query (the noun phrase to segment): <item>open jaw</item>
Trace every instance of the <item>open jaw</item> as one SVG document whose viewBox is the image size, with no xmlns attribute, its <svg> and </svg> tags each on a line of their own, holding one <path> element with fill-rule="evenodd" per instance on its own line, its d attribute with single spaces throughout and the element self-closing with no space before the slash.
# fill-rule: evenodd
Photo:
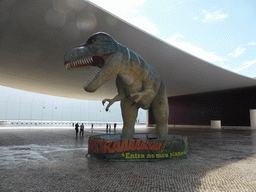
<svg viewBox="0 0 256 192">
<path fill-rule="evenodd" d="M 112 53 L 108 53 L 100 56 L 95 56 L 85 57 L 74 60 L 67 62 L 65 62 L 66 69 L 69 70 L 76 69 L 80 69 L 93 66 L 94 67 L 96 67 L 96 69 L 90 77 L 88 78 L 87 79 L 84 86 L 85 86 L 89 85 L 92 81 L 96 79 L 96 78 L 99 74 L 104 66 L 105 62 Z"/>
</svg>

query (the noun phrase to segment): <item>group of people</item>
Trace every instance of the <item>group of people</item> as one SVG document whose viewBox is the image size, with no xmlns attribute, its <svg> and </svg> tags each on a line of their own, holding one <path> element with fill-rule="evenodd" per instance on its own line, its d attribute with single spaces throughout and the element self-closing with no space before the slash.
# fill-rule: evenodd
<svg viewBox="0 0 256 192">
<path fill-rule="evenodd" d="M 79 133 L 79 135 L 82 136 L 84 135 L 84 124 L 82 123 L 79 127 L 79 124 L 77 123 L 76 122 L 75 127 L 76 137 L 78 135 L 78 131 Z M 107 122 L 106 127 L 106 131 L 108 131 L 106 132 L 111 131 L 111 124 L 108 124 Z M 114 131 L 116 131 L 116 127 L 117 125 L 115 122 L 114 124 Z M 91 132 L 93 132 L 93 123 L 91 126 Z M 80 132 L 79 132 L 79 128 L 80 126 Z M 74 124 L 73 125 L 74 127 Z"/>
<path fill-rule="evenodd" d="M 106 127 L 106 131 L 111 131 L 111 124 L 108 124 L 107 122 Z M 116 128 L 117 124 L 115 122 L 114 124 L 114 131 L 116 131 Z"/>
<path fill-rule="evenodd" d="M 83 122 L 80 126 L 80 136 L 83 136 L 84 134 L 84 126 Z M 79 125 L 77 122 L 75 125 L 76 137 L 78 135 L 79 129 Z"/>
</svg>

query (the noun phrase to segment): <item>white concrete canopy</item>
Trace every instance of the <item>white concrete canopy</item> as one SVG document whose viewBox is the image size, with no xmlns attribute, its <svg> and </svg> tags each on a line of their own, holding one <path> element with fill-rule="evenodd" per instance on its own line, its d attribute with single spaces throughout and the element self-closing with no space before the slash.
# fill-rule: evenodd
<svg viewBox="0 0 256 192">
<path fill-rule="evenodd" d="M 101 31 L 107 32 L 120 43 L 138 53 L 152 66 L 160 73 L 167 87 L 168 96 L 172 96 L 238 88 L 252 86 L 256 86 L 256 80 L 242 76 L 218 67 L 193 56 L 178 49 L 136 28 L 92 4 L 77 0 L 78 4 L 72 4 L 73 1 L 54 1 L 50 0 L 40 1 L 32 1 L 19 0 L 15 1 L 2 1 L 1 7 L 0 30 L 0 85 L 40 93 L 64 97 L 91 100 L 100 100 L 106 98 L 111 98 L 116 95 L 115 80 L 110 81 L 94 93 L 87 93 L 82 88 L 87 76 L 92 72 L 84 71 L 76 71 L 72 72 L 66 71 L 63 61 L 63 56 L 67 50 L 85 42 L 89 36 L 96 32 Z"/>
</svg>

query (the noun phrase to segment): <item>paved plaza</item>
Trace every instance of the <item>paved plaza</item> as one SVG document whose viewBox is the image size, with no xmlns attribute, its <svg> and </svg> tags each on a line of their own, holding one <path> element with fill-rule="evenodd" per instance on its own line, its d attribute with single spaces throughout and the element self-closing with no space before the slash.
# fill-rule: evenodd
<svg viewBox="0 0 256 192">
<path fill-rule="evenodd" d="M 150 162 L 108 162 L 90 157 L 86 157 L 88 145 L 88 139 L 90 135 L 106 134 L 105 129 L 95 127 L 93 132 L 87 127 L 85 131 L 84 137 L 77 136 L 76 138 L 74 128 L 6 128 L 0 127 L 0 191 L 116 191 L 204 191 L 240 191 L 256 191 L 256 131 L 244 130 L 245 131 L 223 130 L 197 129 L 170 129 L 169 134 L 175 134 L 187 136 L 189 153 L 187 159 L 181 159 L 161 160 Z M 154 129 L 146 129 L 138 128 L 136 132 L 152 132 Z M 122 131 L 118 127 L 117 132 Z"/>
</svg>

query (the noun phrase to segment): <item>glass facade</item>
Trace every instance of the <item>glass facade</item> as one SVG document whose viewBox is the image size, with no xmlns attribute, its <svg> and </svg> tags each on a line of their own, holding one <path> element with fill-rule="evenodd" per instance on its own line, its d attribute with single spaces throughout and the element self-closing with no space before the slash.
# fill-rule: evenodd
<svg viewBox="0 0 256 192">
<path fill-rule="evenodd" d="M 25 120 L 38 121 L 89 121 L 114 122 L 122 122 L 122 119 L 120 105 L 120 101 L 113 104 L 108 112 L 105 111 L 105 107 L 102 105 L 101 101 L 93 101 L 73 99 L 52 96 L 28 92 L 10 88 L 6 87 L 0 86 L 1 95 L 0 96 L 0 120 L 15 120 L 21 121 Z M 137 121 L 141 123 L 146 123 L 146 111 L 140 109 L 138 115 Z"/>
</svg>

